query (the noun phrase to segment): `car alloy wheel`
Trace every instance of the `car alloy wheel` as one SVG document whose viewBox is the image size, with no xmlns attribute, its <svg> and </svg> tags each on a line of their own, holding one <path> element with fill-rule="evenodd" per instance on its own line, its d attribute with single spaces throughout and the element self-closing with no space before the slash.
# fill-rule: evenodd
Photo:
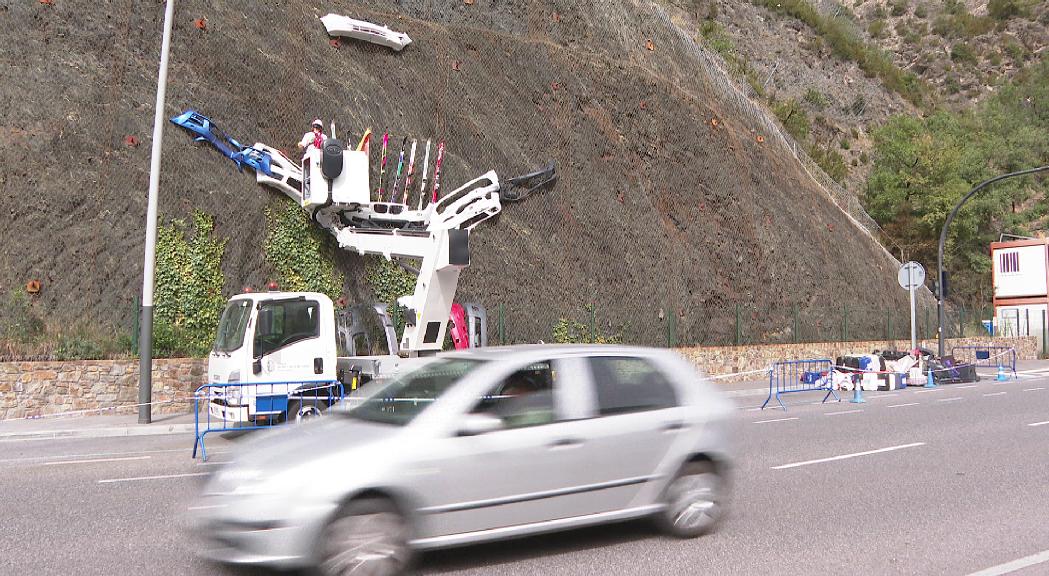
<svg viewBox="0 0 1049 576">
<path fill-rule="evenodd" d="M 681 471 L 668 487 L 666 493 L 666 508 L 661 519 L 664 529 L 669 533 L 677 537 L 688 538 L 699 536 L 709 531 L 717 522 L 721 513 L 721 493 L 722 480 L 709 463 L 690 463 L 685 465 Z"/>
<path fill-rule="evenodd" d="M 327 528 L 323 545 L 323 556 L 320 568 L 322 573 L 327 576 L 390 576 L 402 573 L 408 566 L 411 559 L 411 552 L 407 545 L 409 528 L 405 519 L 390 502 L 382 500 L 364 500 L 350 503 Z"/>
</svg>

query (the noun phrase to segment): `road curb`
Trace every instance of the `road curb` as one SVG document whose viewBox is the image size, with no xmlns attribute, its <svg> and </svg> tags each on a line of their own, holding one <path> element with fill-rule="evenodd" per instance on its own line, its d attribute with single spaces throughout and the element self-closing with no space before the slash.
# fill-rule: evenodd
<svg viewBox="0 0 1049 576">
<path fill-rule="evenodd" d="M 195 424 L 178 424 L 162 425 L 152 424 L 146 425 L 119 427 L 36 431 L 12 432 L 0 432 L 0 440 L 58 439 L 65 438 L 93 438 L 116 437 L 148 436 L 161 435 L 193 434 L 195 430 Z"/>
</svg>

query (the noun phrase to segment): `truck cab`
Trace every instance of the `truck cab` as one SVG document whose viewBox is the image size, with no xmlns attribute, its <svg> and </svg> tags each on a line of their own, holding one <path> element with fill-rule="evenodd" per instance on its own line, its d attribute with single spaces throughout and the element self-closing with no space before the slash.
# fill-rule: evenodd
<svg viewBox="0 0 1049 576">
<path fill-rule="evenodd" d="M 312 292 L 243 293 L 231 299 L 221 315 L 216 340 L 209 358 L 208 375 L 210 384 L 234 384 L 230 386 L 215 386 L 210 389 L 209 411 L 213 417 L 240 422 L 267 422 L 291 415 L 292 411 L 312 415 L 320 411 L 317 400 L 319 396 L 330 396 L 330 388 L 336 380 L 337 370 L 334 307 L 327 295 Z M 239 386 L 235 384 L 255 384 L 251 386 Z"/>
</svg>

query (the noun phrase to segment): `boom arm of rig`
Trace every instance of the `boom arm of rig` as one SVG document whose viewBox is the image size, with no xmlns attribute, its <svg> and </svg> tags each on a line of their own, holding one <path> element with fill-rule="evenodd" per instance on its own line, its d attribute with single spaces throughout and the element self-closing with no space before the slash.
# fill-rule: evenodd
<svg viewBox="0 0 1049 576">
<path fill-rule="evenodd" d="M 391 201 L 373 200 L 369 184 L 368 153 L 348 149 L 343 142 L 332 137 L 327 140 L 322 149 L 309 148 L 299 167 L 277 150 L 261 144 L 253 147 L 271 156 L 270 174 L 256 172 L 257 182 L 279 189 L 310 213 L 314 221 L 332 234 L 342 248 L 362 254 L 381 255 L 388 259 L 421 260 L 413 295 L 400 297 L 397 301 L 408 310 L 400 350 L 409 356 L 430 355 L 440 351 L 445 338 L 446 327 L 461 271 L 470 263 L 470 231 L 480 223 L 497 215 L 505 202 L 521 200 L 539 188 L 555 182 L 557 175 L 553 162 L 538 171 L 508 180 L 509 186 L 504 190 L 495 171 L 490 171 L 421 208 L 425 190 L 420 188 L 420 208 L 412 210 L 407 191 L 403 196 L 404 202 Z"/>
</svg>

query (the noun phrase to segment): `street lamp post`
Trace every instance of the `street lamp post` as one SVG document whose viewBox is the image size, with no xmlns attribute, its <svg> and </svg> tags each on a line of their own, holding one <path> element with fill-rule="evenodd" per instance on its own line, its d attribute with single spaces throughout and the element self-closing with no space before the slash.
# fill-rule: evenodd
<svg viewBox="0 0 1049 576">
<path fill-rule="evenodd" d="M 979 184 L 958 202 L 949 214 L 941 230 L 938 246 L 938 252 L 936 286 L 937 307 L 938 315 L 938 355 L 943 356 L 945 352 L 944 335 L 945 312 L 944 307 L 944 270 L 943 266 L 944 250 L 948 227 L 964 204 L 979 191 L 990 184 L 1003 180 L 1049 170 L 1049 165 L 1040 167 L 1004 174 L 985 181 Z"/>
<path fill-rule="evenodd" d="M 165 124 L 164 113 L 168 62 L 174 7 L 174 0 L 167 0 L 164 21 L 164 27 L 160 57 L 156 103 L 152 142 L 144 259 L 142 304 L 140 322 L 139 353 L 140 357 L 139 410 L 138 423 L 148 425 L 151 421 L 152 373 L 152 341 L 155 247 L 157 231 L 157 211 L 163 130 Z"/>
</svg>

